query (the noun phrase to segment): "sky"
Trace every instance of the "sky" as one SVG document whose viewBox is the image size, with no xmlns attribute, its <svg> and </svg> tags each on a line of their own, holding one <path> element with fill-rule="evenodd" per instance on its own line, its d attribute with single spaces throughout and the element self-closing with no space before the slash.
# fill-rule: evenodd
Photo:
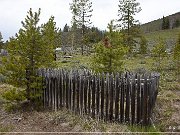
<svg viewBox="0 0 180 135">
<path fill-rule="evenodd" d="M 2 34 L 4 42 L 5 41 L 16 34 L 22 26 L 20 21 L 24 21 L 25 18 L 29 9 L 32 8 L 33 12 L 38 11 L 38 8 L 41 8 L 40 23 L 40 24 L 45 23 L 46 23 L 52 14 L 55 18 L 57 28 L 58 27 L 63 28 L 65 24 L 71 25 L 71 21 L 72 15 L 70 9 L 69 3 L 73 2 L 71 1 L 73 0 L 0 0 L 0 31 Z M 180 12 L 180 0 L 135 0 L 140 3 L 140 6 L 143 10 L 134 17 L 139 20 L 141 24 L 145 23 L 173 14 L 177 12 Z M 117 19 L 118 9 L 119 0 L 89 0 L 93 2 L 92 6 L 93 10 L 92 15 L 93 15 L 91 19 L 92 21 L 92 26 L 94 26 L 100 28 L 101 30 L 105 30 L 107 28 L 107 24 L 113 19 Z"/>
</svg>

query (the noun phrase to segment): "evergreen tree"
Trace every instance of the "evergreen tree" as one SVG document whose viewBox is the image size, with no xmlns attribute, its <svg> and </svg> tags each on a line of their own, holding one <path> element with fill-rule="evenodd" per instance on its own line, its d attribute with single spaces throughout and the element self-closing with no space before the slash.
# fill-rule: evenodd
<svg viewBox="0 0 180 135">
<path fill-rule="evenodd" d="M 173 25 L 173 29 L 175 27 L 176 28 L 180 26 L 180 22 L 179 19 L 176 19 Z"/>
<path fill-rule="evenodd" d="M 120 23 L 116 26 L 119 27 L 122 29 L 123 29 L 124 39 L 124 44 L 131 48 L 130 49 L 129 51 L 131 52 L 134 44 L 134 40 L 133 39 L 136 35 L 137 34 L 140 32 L 138 28 L 137 30 L 138 27 L 136 27 L 139 21 L 137 20 L 135 20 L 134 16 L 141 11 L 140 3 L 136 2 L 136 0 L 119 0 L 119 3 L 118 8 L 119 6 L 118 15 L 119 19 L 117 21 Z"/>
<path fill-rule="evenodd" d="M 147 53 L 147 40 L 143 35 L 140 39 L 140 53 L 143 55 Z"/>
<path fill-rule="evenodd" d="M 162 30 L 169 29 L 170 28 L 170 24 L 169 19 L 168 17 L 164 17 L 163 15 L 162 24 Z"/>
<path fill-rule="evenodd" d="M 161 62 L 166 55 L 167 57 L 165 42 L 162 38 L 159 38 L 159 40 L 156 46 L 155 45 L 152 51 L 152 53 L 155 59 L 158 64 L 157 66 L 157 70 L 161 70 Z"/>
<path fill-rule="evenodd" d="M 122 71 L 123 65 L 123 57 L 127 51 L 127 48 L 124 47 L 122 39 L 122 34 L 114 29 L 113 25 L 113 21 L 112 20 L 110 24 L 108 24 L 108 26 L 109 32 L 107 33 L 103 41 L 99 42 L 95 47 L 95 54 L 93 58 L 92 59 L 92 63 L 93 69 L 97 72 L 106 72 L 110 73 L 114 72 L 118 72 Z"/>
<path fill-rule="evenodd" d="M 60 35 L 58 33 L 58 28 L 56 27 L 56 23 L 54 22 L 54 18 L 55 17 L 51 16 L 48 22 L 42 26 L 42 31 L 41 29 L 42 33 L 43 37 L 42 37 L 45 45 L 46 44 L 49 48 L 50 50 L 54 50 L 54 60 L 56 60 L 56 54 L 55 49 L 58 47 L 60 47 L 60 41 L 56 41 L 58 40 Z"/>
<path fill-rule="evenodd" d="M 63 29 L 63 32 L 69 32 L 69 27 L 66 23 Z"/>
<path fill-rule="evenodd" d="M 34 89 L 39 87 L 38 84 L 39 77 L 37 77 L 36 73 L 37 69 L 41 68 L 42 67 L 50 66 L 53 61 L 53 52 L 52 47 L 49 46 L 45 44 L 44 43 L 41 32 L 41 28 L 38 24 L 39 22 L 40 10 L 39 8 L 38 12 L 33 13 L 31 8 L 30 9 L 27 16 L 23 22 L 22 20 L 22 27 L 19 31 L 14 38 L 10 38 L 7 49 L 8 51 L 8 57 L 5 57 L 3 61 L 3 66 L 1 67 L 1 71 L 7 78 L 9 83 L 14 85 L 18 87 L 25 87 L 26 89 L 26 96 L 28 100 L 32 100 L 36 96 L 34 92 Z"/>
<path fill-rule="evenodd" d="M 1 32 L 0 33 L 0 51 L 2 49 L 4 44 L 2 40 L 3 40 L 3 38 Z"/>
<path fill-rule="evenodd" d="M 92 23 L 90 19 L 91 18 L 93 9 L 92 8 L 92 2 L 89 1 L 91 0 L 72 0 L 74 1 L 70 4 L 70 8 L 72 11 L 73 17 L 72 21 L 74 22 L 72 23 L 76 23 L 78 28 L 81 28 L 82 32 L 82 41 L 81 46 L 82 56 L 84 52 L 84 46 L 83 48 L 84 40 L 85 32 L 86 28 L 88 28 L 91 24 Z"/>
<path fill-rule="evenodd" d="M 162 24 L 162 30 L 164 30 L 166 26 L 166 21 L 164 16 L 163 15 Z"/>
</svg>

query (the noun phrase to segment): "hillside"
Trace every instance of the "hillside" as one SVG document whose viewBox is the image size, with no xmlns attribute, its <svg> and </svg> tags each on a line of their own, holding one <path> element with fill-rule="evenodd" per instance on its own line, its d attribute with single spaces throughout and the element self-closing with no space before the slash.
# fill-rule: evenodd
<svg viewBox="0 0 180 135">
<path fill-rule="evenodd" d="M 163 19 L 161 18 L 156 20 L 155 20 L 141 25 L 141 30 L 145 33 L 147 33 L 161 30 L 162 26 L 162 23 Z M 167 16 L 164 17 L 167 17 L 169 20 L 169 25 L 170 29 L 172 29 L 176 26 L 174 26 L 177 21 L 180 21 L 180 12 Z"/>
<path fill-rule="evenodd" d="M 165 40 L 167 48 L 168 49 L 172 50 L 172 49 L 176 43 L 178 36 L 178 35 L 180 32 L 180 27 L 172 29 L 164 30 L 155 31 L 147 33 L 144 34 L 146 38 L 148 41 L 148 45 L 150 49 L 156 44 L 159 38 L 161 38 Z"/>
</svg>

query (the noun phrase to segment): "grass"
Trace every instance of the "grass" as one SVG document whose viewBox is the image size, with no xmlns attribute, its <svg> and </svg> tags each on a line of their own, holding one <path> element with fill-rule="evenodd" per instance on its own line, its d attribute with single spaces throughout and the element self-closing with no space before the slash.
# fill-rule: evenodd
<svg viewBox="0 0 180 135">
<path fill-rule="evenodd" d="M 64 119 L 69 122 L 71 126 L 79 125 L 80 126 L 82 131 L 87 131 L 91 132 L 95 131 L 108 132 L 112 132 L 116 131 L 123 132 L 121 131 L 142 132 L 146 131 L 148 132 L 167 131 L 167 127 L 175 125 L 177 125 L 177 123 L 172 120 L 171 116 L 174 114 L 178 114 L 178 110 L 172 105 L 180 100 L 180 96 L 176 93 L 180 92 L 180 87 L 178 75 L 175 70 L 174 66 L 173 65 L 173 61 L 172 56 L 167 56 L 169 57 L 164 58 L 162 62 L 161 61 L 162 67 L 160 80 L 159 93 L 157 99 L 157 104 L 155 110 L 155 121 L 154 119 L 155 124 L 158 128 L 159 127 L 156 131 L 154 128 L 150 127 L 147 129 L 142 129 L 138 127 L 128 127 L 125 125 L 121 125 L 113 123 L 106 123 L 92 119 L 87 116 L 82 117 L 78 116 L 66 111 L 62 111 L 57 113 L 52 114 L 51 118 L 56 121 L 60 116 L 64 116 Z M 157 67 L 155 60 L 151 57 L 148 56 L 144 57 L 138 55 L 135 57 L 133 57 L 129 59 L 124 60 L 124 69 L 137 72 L 148 71 L 153 72 L 151 71 L 156 71 Z M 82 68 L 80 69 L 86 68 L 90 68 L 91 65 L 90 62 L 92 56 L 87 56 L 75 55 L 71 58 L 60 58 L 58 62 L 58 67 L 61 68 L 65 68 L 69 69 L 74 68 Z M 0 84 L 0 95 L 5 91 L 6 91 L 13 88 L 12 86 L 4 84 Z M 0 130 L 6 130 L 6 128 L 0 127 Z"/>
</svg>

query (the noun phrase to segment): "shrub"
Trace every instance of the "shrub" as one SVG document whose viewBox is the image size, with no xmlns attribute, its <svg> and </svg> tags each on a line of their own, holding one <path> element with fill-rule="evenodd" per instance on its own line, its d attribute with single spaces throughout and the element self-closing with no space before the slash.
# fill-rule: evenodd
<svg viewBox="0 0 180 135">
<path fill-rule="evenodd" d="M 3 93 L 2 96 L 6 101 L 6 102 L 5 106 L 4 104 L 5 110 L 10 111 L 14 111 L 20 109 L 21 105 L 21 102 L 26 100 L 25 92 L 26 94 L 25 90 L 22 90 L 14 88 L 10 90 Z"/>
</svg>

